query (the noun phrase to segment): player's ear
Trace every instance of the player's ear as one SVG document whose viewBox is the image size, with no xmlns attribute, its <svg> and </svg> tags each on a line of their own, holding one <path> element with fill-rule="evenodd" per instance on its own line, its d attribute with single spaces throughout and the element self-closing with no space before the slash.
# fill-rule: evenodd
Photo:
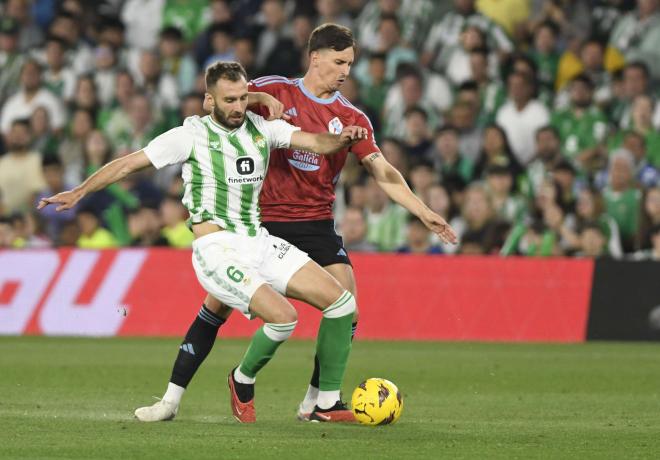
<svg viewBox="0 0 660 460">
<path fill-rule="evenodd" d="M 203 107 L 205 111 L 210 112 L 211 112 L 215 104 L 212 96 L 207 92 L 204 96 Z"/>
</svg>

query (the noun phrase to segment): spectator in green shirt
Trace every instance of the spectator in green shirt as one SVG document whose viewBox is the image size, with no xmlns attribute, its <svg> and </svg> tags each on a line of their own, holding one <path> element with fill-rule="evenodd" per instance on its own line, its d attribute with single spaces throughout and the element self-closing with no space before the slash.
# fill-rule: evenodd
<svg viewBox="0 0 660 460">
<path fill-rule="evenodd" d="M 436 170 L 443 181 L 450 177 L 459 176 L 465 183 L 470 182 L 473 170 L 473 165 L 471 161 L 463 156 L 459 149 L 459 133 L 457 129 L 451 125 L 446 125 L 437 129 L 434 135 L 432 148 L 430 154 Z"/>
<path fill-rule="evenodd" d="M 653 101 L 651 97 L 647 95 L 639 95 L 634 98 L 632 102 L 631 113 L 631 124 L 630 129 L 642 137 L 646 145 L 647 160 L 653 166 L 660 169 L 660 133 L 652 126 L 653 108 Z M 627 133 L 624 131 L 618 131 L 610 140 L 608 147 L 612 150 L 622 146 Z"/>
<path fill-rule="evenodd" d="M 608 184 L 603 192 L 607 212 L 616 222 L 620 229 L 624 252 L 632 251 L 638 228 L 638 219 L 641 200 L 641 191 L 634 186 L 634 160 L 629 152 L 621 150 L 610 157 Z"/>
<path fill-rule="evenodd" d="M 536 65 L 538 70 L 538 79 L 539 85 L 543 91 L 552 92 L 554 91 L 556 75 L 557 73 L 560 55 L 557 51 L 557 41 L 559 32 L 559 28 L 554 22 L 548 21 L 544 21 L 538 25 L 534 33 L 534 42 L 533 47 L 529 53 Z"/>
<path fill-rule="evenodd" d="M 594 84 L 588 76 L 581 74 L 574 78 L 570 84 L 571 106 L 567 109 L 555 112 L 552 117 L 551 123 L 559 132 L 562 143 L 562 152 L 569 159 L 574 161 L 578 167 L 587 172 L 595 169 L 598 164 L 599 157 L 602 157 L 602 150 L 599 145 L 603 140 L 607 132 L 607 121 L 600 109 L 593 104 Z"/>
</svg>

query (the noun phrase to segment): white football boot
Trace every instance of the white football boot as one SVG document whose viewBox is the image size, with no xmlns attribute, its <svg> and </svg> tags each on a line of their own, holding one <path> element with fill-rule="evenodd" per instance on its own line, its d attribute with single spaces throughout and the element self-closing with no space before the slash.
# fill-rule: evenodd
<svg viewBox="0 0 660 460">
<path fill-rule="evenodd" d="M 135 417 L 142 422 L 149 422 L 168 421 L 174 419 L 178 411 L 178 405 L 165 400 L 161 400 L 150 406 L 142 407 L 135 410 Z"/>
</svg>

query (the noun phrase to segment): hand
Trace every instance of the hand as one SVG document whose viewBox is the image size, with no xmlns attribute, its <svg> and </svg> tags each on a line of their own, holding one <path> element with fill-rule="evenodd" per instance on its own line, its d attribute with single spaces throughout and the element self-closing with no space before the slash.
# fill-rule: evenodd
<svg viewBox="0 0 660 460">
<path fill-rule="evenodd" d="M 51 204 L 61 204 L 56 209 L 57 212 L 64 210 L 70 209 L 85 195 L 78 191 L 72 190 L 74 191 L 67 191 L 59 193 L 51 197 L 41 199 L 38 204 L 37 209 L 42 209 Z"/>
<path fill-rule="evenodd" d="M 456 234 L 452 227 L 439 215 L 427 208 L 419 217 L 428 228 L 435 233 L 446 243 L 456 244 L 459 242 Z"/>
<path fill-rule="evenodd" d="M 292 118 L 290 116 L 284 113 L 284 105 L 277 99 L 269 94 L 260 92 L 258 93 L 250 93 L 250 97 L 256 104 L 261 105 L 267 108 L 269 114 L 266 119 L 270 121 L 272 120 L 279 119 L 289 120 Z"/>
<path fill-rule="evenodd" d="M 340 138 L 343 144 L 347 146 L 353 145 L 367 138 L 368 134 L 367 129 L 362 127 L 356 126 L 349 126 L 344 128 L 340 134 Z"/>
</svg>

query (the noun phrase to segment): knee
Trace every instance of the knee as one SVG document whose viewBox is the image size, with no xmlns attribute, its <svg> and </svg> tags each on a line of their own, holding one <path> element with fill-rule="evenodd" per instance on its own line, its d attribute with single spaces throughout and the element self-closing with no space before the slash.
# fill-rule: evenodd
<svg viewBox="0 0 660 460">
<path fill-rule="evenodd" d="M 292 320 L 294 321 L 283 323 L 265 323 L 263 327 L 263 331 L 266 336 L 272 340 L 276 342 L 282 342 L 288 339 L 292 334 L 297 324 L 297 320 Z"/>
<path fill-rule="evenodd" d="M 283 308 L 279 310 L 272 315 L 272 321 L 269 322 L 275 324 L 280 324 L 295 323 L 297 322 L 298 316 L 297 312 L 293 306 L 288 306 L 288 308 Z"/>
<path fill-rule="evenodd" d="M 345 290 L 342 293 L 339 298 L 323 310 L 323 316 L 327 318 L 336 318 L 343 317 L 350 314 L 355 314 L 357 306 L 354 296 L 350 292 Z"/>
<path fill-rule="evenodd" d="M 218 316 L 225 319 L 229 316 L 232 310 L 231 308 L 222 303 L 214 297 L 209 294 L 208 293 L 205 299 L 204 304 L 208 310 L 212 312 Z"/>
</svg>

